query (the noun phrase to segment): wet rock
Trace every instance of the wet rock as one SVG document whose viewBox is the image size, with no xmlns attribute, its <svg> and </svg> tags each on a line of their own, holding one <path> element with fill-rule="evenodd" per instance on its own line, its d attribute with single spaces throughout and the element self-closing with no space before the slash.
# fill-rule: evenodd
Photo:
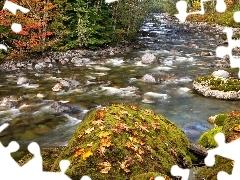
<svg viewBox="0 0 240 180">
<path fill-rule="evenodd" d="M 49 57 L 45 57 L 43 61 L 46 63 L 51 63 L 51 59 Z"/>
<path fill-rule="evenodd" d="M 211 52 L 202 52 L 201 51 L 200 56 L 212 56 L 214 54 Z"/>
<path fill-rule="evenodd" d="M 156 82 L 155 78 L 151 75 L 149 74 L 147 74 L 143 76 L 141 80 L 144 82 L 151 83 L 156 83 Z"/>
<path fill-rule="evenodd" d="M 51 89 L 55 92 L 57 92 L 62 90 L 63 86 L 63 84 L 62 83 L 58 83 Z"/>
<path fill-rule="evenodd" d="M 60 62 L 62 65 L 66 65 L 68 62 L 65 60 L 60 60 Z"/>
<path fill-rule="evenodd" d="M 212 76 L 216 77 L 217 78 L 227 78 L 231 75 L 226 71 L 224 70 L 216 70 L 218 71 L 214 71 L 212 74 Z"/>
<path fill-rule="evenodd" d="M 7 97 L 3 97 L 0 102 L 0 110 L 6 110 L 12 108 L 13 108 L 17 105 L 17 101 L 11 97 L 9 96 Z"/>
<path fill-rule="evenodd" d="M 147 53 L 143 55 L 141 59 L 141 62 L 144 64 L 151 64 L 155 62 L 156 62 L 157 59 L 155 55 L 151 53 Z"/>
<path fill-rule="evenodd" d="M 26 85 L 30 83 L 30 80 L 26 77 L 18 77 L 17 82 L 18 85 Z"/>
<path fill-rule="evenodd" d="M 71 61 L 71 63 L 72 63 L 76 66 L 84 66 L 91 63 L 92 62 L 89 58 L 85 58 L 73 57 Z"/>
<path fill-rule="evenodd" d="M 50 107 L 54 112 L 55 113 L 72 113 L 74 114 L 82 112 L 84 110 L 81 107 L 77 106 L 68 105 L 68 104 L 60 102 L 54 102 Z"/>
<path fill-rule="evenodd" d="M 213 116 L 210 116 L 207 120 L 210 124 L 214 124 L 215 120 L 217 116 L 217 115 Z"/>
<path fill-rule="evenodd" d="M 155 79 L 156 82 L 160 82 L 164 81 L 171 76 L 170 75 L 170 74 L 164 71 L 160 71 L 157 73 L 151 74 Z"/>
<path fill-rule="evenodd" d="M 43 135 L 51 131 L 51 130 L 48 126 L 44 125 L 40 125 L 42 124 L 38 125 L 33 129 L 33 131 L 34 133 L 39 135 Z"/>
</svg>

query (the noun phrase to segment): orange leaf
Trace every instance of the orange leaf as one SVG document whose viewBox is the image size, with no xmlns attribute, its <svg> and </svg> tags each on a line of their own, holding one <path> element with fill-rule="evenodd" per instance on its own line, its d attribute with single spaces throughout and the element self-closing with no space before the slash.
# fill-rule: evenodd
<svg viewBox="0 0 240 180">
<path fill-rule="evenodd" d="M 103 119 L 104 118 L 106 114 L 106 110 L 102 109 L 101 109 L 99 110 L 98 110 L 95 116 L 97 119 Z"/>
<path fill-rule="evenodd" d="M 130 107 L 131 109 L 137 111 L 135 110 L 139 110 L 139 108 L 138 107 L 134 105 L 130 105 Z"/>
<path fill-rule="evenodd" d="M 94 129 L 94 127 L 90 128 L 89 127 L 86 131 L 85 129 L 85 134 L 90 134 Z"/>
<path fill-rule="evenodd" d="M 109 136 L 106 137 L 101 139 L 100 142 L 100 146 L 106 147 L 110 147 L 112 144 Z"/>
<path fill-rule="evenodd" d="M 92 155 L 93 155 L 92 151 L 90 150 L 89 150 L 82 155 L 83 160 L 85 160 Z"/>
<path fill-rule="evenodd" d="M 84 152 L 84 148 L 81 148 L 79 149 L 75 152 L 74 157 L 76 157 L 83 154 Z"/>
<path fill-rule="evenodd" d="M 103 162 L 98 164 L 100 169 L 100 172 L 103 173 L 108 173 L 109 172 L 111 168 L 111 164 L 108 162 Z"/>
</svg>

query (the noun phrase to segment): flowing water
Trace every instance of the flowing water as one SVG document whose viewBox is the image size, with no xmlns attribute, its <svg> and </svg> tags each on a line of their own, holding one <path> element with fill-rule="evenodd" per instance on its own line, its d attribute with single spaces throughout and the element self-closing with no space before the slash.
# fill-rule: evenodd
<svg viewBox="0 0 240 180">
<path fill-rule="evenodd" d="M 183 25 L 168 21 L 160 14 L 155 14 L 156 20 L 153 22 L 150 18 L 146 20 L 139 32 L 139 41 L 146 45 L 145 50 L 136 50 L 126 53 L 92 59 L 93 63 L 86 66 L 76 67 L 72 65 L 54 67 L 50 70 L 43 70 L 38 72 L 29 70 L 18 72 L 2 73 L 0 77 L 0 99 L 9 96 L 17 100 L 14 107 L 0 110 L 1 123 L 8 121 L 11 125 L 0 134 L 0 141 L 6 144 L 13 140 L 18 141 L 23 147 L 32 141 L 36 141 L 42 146 L 66 145 L 78 124 L 80 123 L 85 113 L 90 109 L 94 107 L 107 105 L 110 103 L 129 103 L 137 105 L 143 108 L 149 108 L 175 122 L 187 135 L 191 141 L 196 142 L 200 135 L 205 131 L 212 127 L 207 121 L 207 117 L 220 113 L 226 113 L 239 108 L 240 101 L 227 101 L 203 97 L 192 90 L 192 83 L 195 78 L 200 75 L 208 75 L 215 70 L 205 64 L 212 63 L 215 57 L 203 57 L 199 55 L 202 51 L 209 51 L 215 54 L 216 44 L 215 36 L 204 29 L 196 34 L 197 30 L 193 27 L 187 30 Z M 52 88 L 57 82 L 58 78 L 69 78 L 73 75 L 78 78 L 77 88 L 71 90 L 58 92 L 53 92 Z M 56 100 L 74 106 L 78 106 L 82 108 L 81 113 L 54 113 L 50 107 Z M 165 82 L 159 83 L 147 83 L 139 81 L 144 75 L 158 72 L 159 71 L 165 71 L 171 75 Z M 145 65 L 135 60 L 148 52 L 153 53 L 160 59 L 160 63 L 149 65 Z M 28 77 L 31 81 L 30 86 L 21 86 L 16 84 L 18 76 L 23 76 Z M 143 103 L 142 100 L 148 96 L 153 103 Z M 196 44 L 199 48 L 193 48 L 189 46 L 189 42 Z M 35 96 L 40 93 L 45 96 L 42 100 Z M 171 49 L 178 49 L 178 52 Z"/>
</svg>

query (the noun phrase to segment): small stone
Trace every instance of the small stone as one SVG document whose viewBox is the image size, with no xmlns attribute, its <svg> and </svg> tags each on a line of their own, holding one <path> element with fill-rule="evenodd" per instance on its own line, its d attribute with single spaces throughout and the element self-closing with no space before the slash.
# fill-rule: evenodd
<svg viewBox="0 0 240 180">
<path fill-rule="evenodd" d="M 59 92 L 58 91 L 62 90 L 63 84 L 59 83 L 58 83 L 51 89 L 55 92 Z"/>
</svg>

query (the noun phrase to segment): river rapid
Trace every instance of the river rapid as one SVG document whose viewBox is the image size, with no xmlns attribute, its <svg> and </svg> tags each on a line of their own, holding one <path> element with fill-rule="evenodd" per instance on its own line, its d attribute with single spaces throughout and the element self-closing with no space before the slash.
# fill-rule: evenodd
<svg viewBox="0 0 240 180">
<path fill-rule="evenodd" d="M 128 103 L 137 105 L 143 108 L 151 108 L 155 113 L 159 113 L 176 123 L 187 135 L 192 142 L 196 142 L 202 133 L 213 127 L 207 121 L 208 117 L 216 114 L 229 112 L 239 108 L 240 101 L 228 101 L 204 97 L 193 91 L 192 86 L 193 81 L 197 76 L 204 75 L 208 75 L 220 68 L 215 68 L 214 63 L 218 58 L 214 56 L 219 36 L 216 31 L 199 26 L 197 27 L 190 24 L 180 24 L 175 20 L 170 21 L 164 14 L 154 14 L 154 18 L 147 18 L 139 31 L 138 41 L 146 47 L 128 52 L 106 56 L 90 57 L 91 63 L 80 67 L 70 63 L 64 66 L 60 64 L 49 69 L 45 69 L 37 71 L 31 70 L 25 70 L 5 72 L 0 72 L 0 93 L 1 103 L 4 104 L 4 99 L 10 97 L 12 105 L 8 108 L 0 108 L 0 123 L 9 122 L 10 126 L 0 134 L 0 139 L 2 143 L 6 145 L 13 140 L 17 140 L 23 149 L 32 141 L 38 142 L 40 146 L 45 147 L 66 145 L 75 129 L 82 120 L 87 112 L 92 108 L 103 106 L 113 103 Z M 144 75 L 159 72 L 167 72 L 170 76 L 164 82 L 158 83 L 150 83 L 139 81 Z M 73 82 L 71 88 L 56 92 L 52 90 L 53 86 L 60 80 L 67 80 Z M 157 58 L 159 62 L 148 65 L 141 63 L 141 57 L 147 53 L 153 53 Z M 54 106 L 60 106 L 63 105 L 74 107 L 79 111 L 65 110 L 67 111 L 53 109 L 55 102 L 61 103 Z M 30 84 L 26 85 L 21 85 L 17 84 L 18 77 L 26 77 L 30 80 Z M 204 51 L 211 52 L 213 56 L 203 56 L 199 55 Z M 150 101 L 142 101 L 147 98 Z"/>
</svg>

